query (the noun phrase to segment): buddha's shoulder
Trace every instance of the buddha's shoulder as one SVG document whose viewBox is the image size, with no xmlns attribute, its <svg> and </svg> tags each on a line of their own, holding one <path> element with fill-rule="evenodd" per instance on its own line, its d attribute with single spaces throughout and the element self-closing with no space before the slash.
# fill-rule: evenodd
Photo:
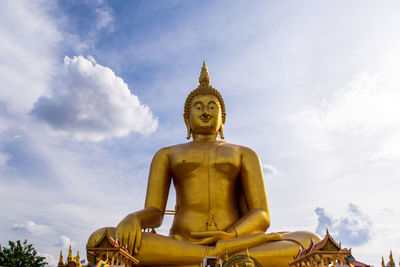
<svg viewBox="0 0 400 267">
<path fill-rule="evenodd" d="M 239 150 L 242 155 L 248 155 L 257 156 L 257 153 L 252 149 L 248 147 L 240 145 L 233 145 L 236 146 L 238 150 Z"/>
<path fill-rule="evenodd" d="M 255 155 L 255 152 L 251 149 L 245 146 L 240 145 L 236 144 L 234 144 L 226 142 L 219 142 L 219 145 L 224 148 L 234 151 L 241 154 L 246 153 L 244 154 L 250 153 L 254 153 Z"/>
<path fill-rule="evenodd" d="M 160 149 L 157 153 L 157 154 L 168 155 L 172 154 L 181 153 L 185 151 L 194 149 L 198 145 L 194 142 L 189 142 L 187 143 L 177 144 Z M 215 143 L 215 145 L 223 149 L 232 151 L 230 152 L 233 153 L 239 153 L 245 155 L 257 155 L 255 151 L 245 146 L 229 143 L 224 141 L 220 141 Z"/>
<path fill-rule="evenodd" d="M 187 147 L 186 143 L 181 144 L 173 145 L 159 149 L 156 153 L 156 155 L 168 155 L 175 152 L 181 150 L 186 148 L 184 147 Z"/>
<path fill-rule="evenodd" d="M 172 146 L 165 147 L 160 149 L 159 151 L 170 152 L 176 150 L 188 148 L 190 147 L 190 143 L 181 143 L 183 144 L 170 145 Z"/>
<path fill-rule="evenodd" d="M 159 149 L 156 154 L 167 155 L 172 155 L 178 153 L 182 153 L 183 151 L 190 150 L 192 147 L 191 143 L 184 143 L 180 144 L 173 145 Z"/>
</svg>

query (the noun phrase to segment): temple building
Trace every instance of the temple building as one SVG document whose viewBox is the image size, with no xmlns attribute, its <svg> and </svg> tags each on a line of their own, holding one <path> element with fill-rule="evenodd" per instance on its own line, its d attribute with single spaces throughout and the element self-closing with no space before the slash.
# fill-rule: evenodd
<svg viewBox="0 0 400 267">
<path fill-rule="evenodd" d="M 104 265 L 115 266 L 122 266 L 129 267 L 134 266 L 139 264 L 139 261 L 131 255 L 129 251 L 125 248 L 120 246 L 119 243 L 114 240 L 107 231 L 106 231 L 102 237 L 97 240 L 93 247 L 86 247 L 88 256 L 93 257 L 95 264 L 100 263 L 104 263 Z"/>
<path fill-rule="evenodd" d="M 323 267 L 331 265 L 329 264 L 334 264 L 334 266 L 349 266 L 348 258 L 351 256 L 351 249 L 341 248 L 341 243 L 338 244 L 329 233 L 326 229 L 326 234 L 324 238 L 317 242 L 311 241 L 309 248 L 304 248 L 300 247 L 298 254 L 294 257 L 294 261 L 288 265 L 294 267 L 310 266 Z"/>
<path fill-rule="evenodd" d="M 77 255 L 76 257 L 72 257 L 72 249 L 70 244 L 67 260 L 64 264 L 63 259 L 62 249 L 60 252 L 60 256 L 59 261 L 57 267 L 82 267 L 80 260 L 79 251 L 77 251 Z"/>
</svg>

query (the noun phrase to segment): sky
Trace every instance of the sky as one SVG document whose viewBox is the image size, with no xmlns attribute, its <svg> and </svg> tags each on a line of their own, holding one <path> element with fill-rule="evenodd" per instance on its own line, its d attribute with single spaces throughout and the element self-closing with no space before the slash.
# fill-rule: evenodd
<svg viewBox="0 0 400 267">
<path fill-rule="evenodd" d="M 326 227 L 343 247 L 352 248 L 353 256 L 362 262 L 379 266 L 383 255 L 387 262 L 390 249 L 397 264 L 400 253 L 400 127 L 400 1 L 386 1 L 298 1 L 120 1 L 51 1 L 5 0 L 0 11 L 0 242 L 4 246 L 8 240 L 28 239 L 53 267 L 57 263 L 60 249 L 66 254 L 69 245 L 85 259 L 85 243 L 93 231 L 104 226 L 116 226 L 127 214 L 143 207 L 151 158 L 159 148 L 187 142 L 182 114 L 185 98 L 197 85 L 202 62 L 206 60 L 212 84 L 224 97 L 227 115 L 224 135 L 227 142 L 247 146 L 257 152 L 262 163 L 271 215 L 271 231 L 309 230 L 324 236 Z M 158 233 L 167 234 L 172 218 L 167 215 Z M 171 188 L 168 207 L 173 209 L 175 196 Z"/>
</svg>

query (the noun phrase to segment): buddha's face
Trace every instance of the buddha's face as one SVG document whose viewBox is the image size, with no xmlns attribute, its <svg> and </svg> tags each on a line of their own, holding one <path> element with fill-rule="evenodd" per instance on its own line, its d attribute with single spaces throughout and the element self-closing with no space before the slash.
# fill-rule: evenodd
<svg viewBox="0 0 400 267">
<path fill-rule="evenodd" d="M 213 95 L 199 95 L 192 98 L 189 119 L 189 125 L 194 135 L 199 134 L 213 134 L 217 135 L 218 132 L 221 127 L 222 123 L 222 118 L 221 107 L 219 101 L 217 97 Z"/>
</svg>

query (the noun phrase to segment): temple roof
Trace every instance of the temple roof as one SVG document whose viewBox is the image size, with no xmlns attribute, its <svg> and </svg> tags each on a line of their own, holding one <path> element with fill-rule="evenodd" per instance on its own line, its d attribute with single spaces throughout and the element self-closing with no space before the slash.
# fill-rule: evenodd
<svg viewBox="0 0 400 267">
<path fill-rule="evenodd" d="M 60 256 L 59 261 L 57 266 L 60 267 L 65 267 L 69 266 L 76 267 L 82 267 L 80 260 L 79 251 L 77 251 L 77 256 L 75 257 L 72 256 L 72 248 L 70 244 L 69 248 L 69 252 L 68 255 L 67 260 L 64 264 L 63 259 L 62 249 L 61 251 L 60 249 Z"/>
<path fill-rule="evenodd" d="M 324 238 L 318 242 L 314 242 L 312 239 L 309 247 L 304 249 L 305 248 L 300 248 L 299 252 L 298 253 L 294 259 L 296 260 L 307 256 L 318 252 L 319 253 L 326 253 L 339 252 L 347 253 L 351 252 L 351 248 L 350 250 L 344 249 L 341 248 L 341 244 L 336 242 L 331 235 L 330 235 L 328 230 L 326 230 L 326 234 Z"/>
<path fill-rule="evenodd" d="M 112 253 L 116 253 L 125 259 L 136 264 L 140 263 L 137 259 L 132 256 L 127 248 L 123 247 L 121 247 L 117 241 L 112 238 L 108 232 L 109 231 L 105 231 L 104 235 L 98 240 L 96 241 L 94 246 L 92 247 L 87 247 L 87 251 L 91 253 L 92 254 L 99 254 L 97 253 L 103 254 L 108 256 L 108 252 Z"/>
<path fill-rule="evenodd" d="M 355 267 L 369 267 L 372 265 L 365 264 L 361 262 L 354 260 L 355 261 L 350 261 L 351 264 Z"/>
</svg>

